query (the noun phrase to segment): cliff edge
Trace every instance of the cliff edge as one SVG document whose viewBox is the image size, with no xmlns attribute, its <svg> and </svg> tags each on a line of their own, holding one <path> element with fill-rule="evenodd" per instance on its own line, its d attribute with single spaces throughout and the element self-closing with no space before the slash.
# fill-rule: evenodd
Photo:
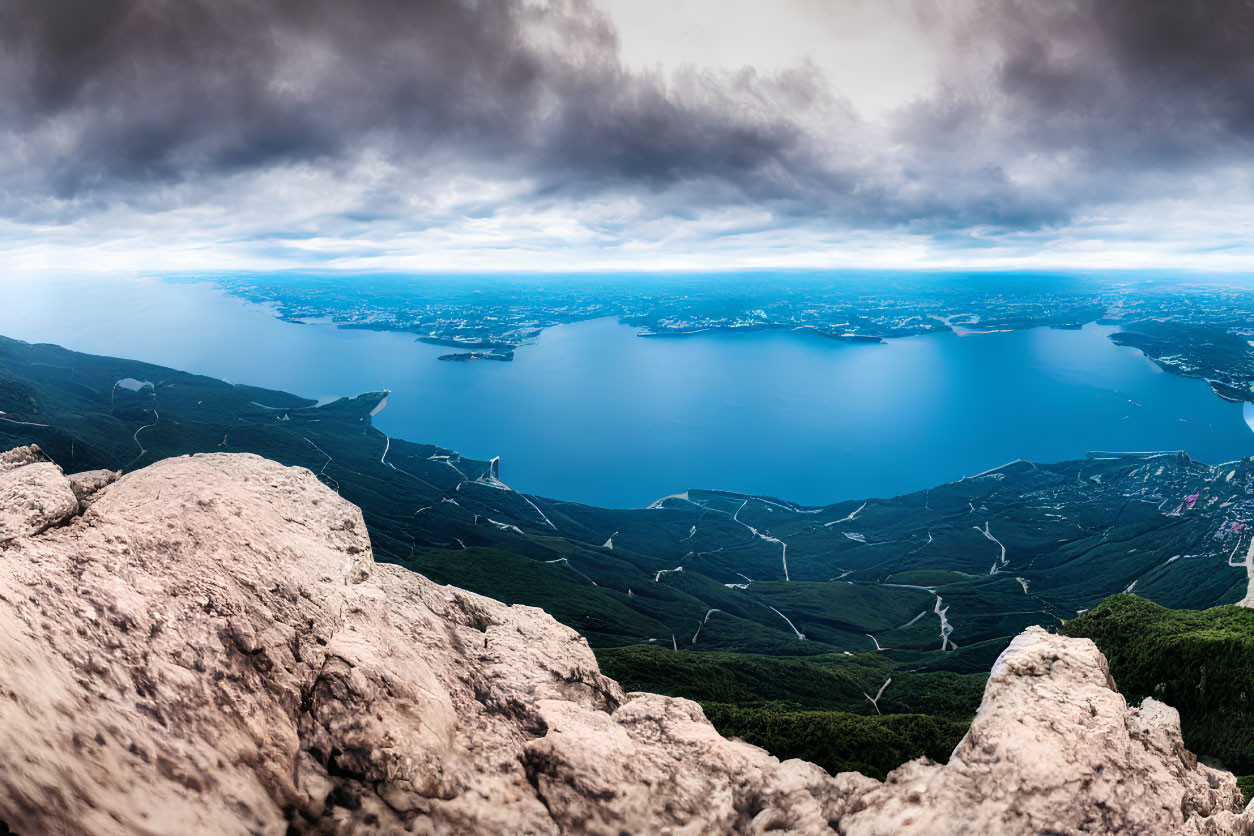
<svg viewBox="0 0 1254 836">
<path fill-rule="evenodd" d="M 32 446 L 0 455 L 0 826 L 18 834 L 377 832 L 691 833 L 788 831 L 801 833 L 1132 832 L 1254 833 L 1232 775 L 1202 765 L 1182 746 L 1176 711 L 1152 700 L 1129 709 L 1092 642 L 1027 630 L 999 658 L 972 729 L 946 766 L 912 761 L 881 783 L 857 774 L 830 776 L 810 763 L 777 760 L 754 746 L 720 737 L 690 700 L 628 693 L 602 675 L 584 639 L 537 609 L 504 604 L 430 581 L 401 567 L 374 563 L 361 513 L 309 473 L 249 455 L 219 454 L 169 459 L 122 477 L 104 471 L 67 477 Z"/>
</svg>

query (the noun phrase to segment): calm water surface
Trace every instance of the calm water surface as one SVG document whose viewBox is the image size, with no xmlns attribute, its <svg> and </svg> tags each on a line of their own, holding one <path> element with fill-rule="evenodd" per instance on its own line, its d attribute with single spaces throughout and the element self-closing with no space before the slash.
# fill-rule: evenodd
<svg viewBox="0 0 1254 836">
<path fill-rule="evenodd" d="M 435 358 L 448 350 L 416 343 L 408 336 L 283 323 L 264 310 L 224 296 L 207 285 L 98 281 L 0 284 L 0 334 L 33 342 L 52 342 L 77 350 L 132 358 L 317 398 L 354 394 L 386 385 L 394 393 L 375 423 L 391 436 L 447 446 L 473 458 L 502 457 L 502 478 L 519 490 L 610 506 L 637 506 L 691 486 L 776 495 L 808 504 L 901 493 L 956 479 L 1020 457 L 1042 461 L 1076 458 L 1091 450 L 1183 450 L 1213 464 L 1254 453 L 1254 437 L 1239 405 L 1222 401 L 1202 382 L 1165 374 L 1136 350 L 1116 346 L 1104 337 L 1112 329 L 1091 325 L 1077 332 L 1045 329 L 965 337 L 943 334 L 890 341 L 887 345 L 856 345 L 785 332 L 646 340 L 610 319 L 546 329 L 537 344 L 519 350 L 515 362 L 442 363 Z"/>
</svg>

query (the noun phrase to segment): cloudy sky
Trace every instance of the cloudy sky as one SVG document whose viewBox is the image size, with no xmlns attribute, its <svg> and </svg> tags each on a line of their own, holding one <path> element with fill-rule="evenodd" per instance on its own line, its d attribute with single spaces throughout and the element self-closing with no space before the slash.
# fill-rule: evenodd
<svg viewBox="0 0 1254 836">
<path fill-rule="evenodd" d="M 1245 0 L 269 0 L 0 0 L 0 260 L 11 269 L 154 270 L 321 268 L 434 271 L 895 267 L 1191 267 L 1210 270 L 1254 270 L 1254 5 Z"/>
</svg>

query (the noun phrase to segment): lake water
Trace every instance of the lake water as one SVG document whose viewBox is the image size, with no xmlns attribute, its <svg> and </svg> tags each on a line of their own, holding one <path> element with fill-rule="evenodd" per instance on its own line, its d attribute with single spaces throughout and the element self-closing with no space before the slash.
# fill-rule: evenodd
<svg viewBox="0 0 1254 836">
<path fill-rule="evenodd" d="M 443 363 L 435 359 L 443 350 L 402 335 L 283 323 L 264 310 L 224 296 L 207 285 L 98 281 L 0 282 L 0 334 L 29 341 L 57 343 L 76 350 L 127 357 L 316 398 L 349 395 L 386 386 L 394 393 L 374 422 L 392 437 L 443 445 L 474 458 L 502 457 L 501 478 L 521 491 L 609 506 L 639 506 L 689 486 L 768 494 L 813 504 L 866 496 L 891 496 L 970 475 L 1019 457 L 1049 462 L 1079 457 L 1089 450 L 1183 450 L 1213 464 L 1254 454 L 1254 437 L 1239 405 L 1223 402 L 1202 382 L 1166 374 L 1134 349 L 1116 346 L 1104 337 L 1112 329 L 1091 325 L 1079 331 L 1041 330 L 959 337 L 948 333 L 859 346 L 786 331 L 645 340 L 611 319 L 546 329 L 537 344 L 520 349 L 514 362 Z"/>
</svg>

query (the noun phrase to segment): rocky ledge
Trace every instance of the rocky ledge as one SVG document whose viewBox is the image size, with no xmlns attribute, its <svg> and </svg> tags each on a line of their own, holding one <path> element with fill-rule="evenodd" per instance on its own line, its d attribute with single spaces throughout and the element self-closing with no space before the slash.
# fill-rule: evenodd
<svg viewBox="0 0 1254 836">
<path fill-rule="evenodd" d="M 1200 764 L 1182 745 L 1176 711 L 1154 700 L 1129 709 L 1093 643 L 1029 630 L 1014 641 L 996 664 L 976 721 L 947 764 L 909 762 L 881 783 L 854 773 L 831 776 L 810 763 L 777 760 L 754 746 L 720 737 L 692 701 L 628 693 L 600 673 L 586 642 L 539 610 L 500 603 L 431 581 L 397 566 L 374 564 L 361 513 L 305 471 L 251 456 L 218 454 L 171 459 L 119 478 L 109 472 L 66 476 L 33 447 L 0 455 L 0 831 L 27 834 L 374 832 L 591 833 L 839 832 L 847 834 L 1009 832 L 1254 833 L 1254 812 L 1244 813 L 1233 776 Z"/>
</svg>

